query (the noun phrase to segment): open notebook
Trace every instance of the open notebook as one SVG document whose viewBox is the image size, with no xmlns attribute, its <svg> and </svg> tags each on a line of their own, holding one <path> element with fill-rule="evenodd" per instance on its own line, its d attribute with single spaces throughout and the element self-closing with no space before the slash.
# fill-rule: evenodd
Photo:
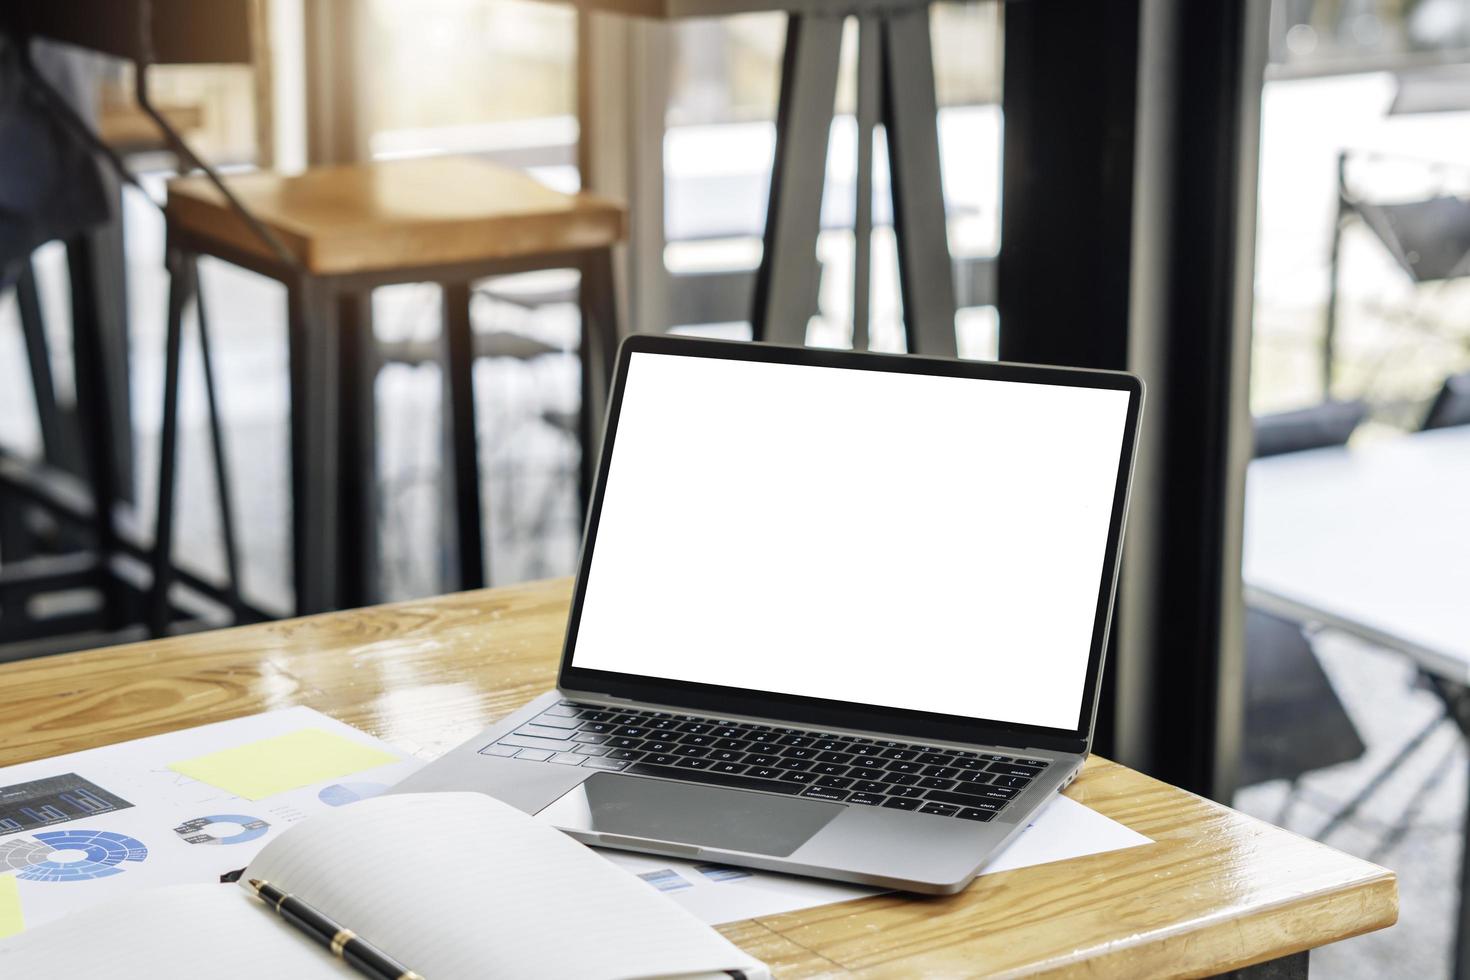
<svg viewBox="0 0 1470 980">
<path fill-rule="evenodd" d="M 667 898 L 561 833 L 492 798 L 470 792 L 385 796 L 356 803 L 292 828 L 263 849 L 236 885 L 201 884 L 163 888 L 91 908 L 0 943 L 0 977 L 213 978 L 217 980 L 258 980 L 262 977 L 339 980 L 357 975 L 274 914 L 243 882 L 262 878 L 301 898 L 429 980 L 479 980 L 500 977 L 603 978 L 721 976 L 737 971 L 752 979 L 768 977 L 767 969 Z"/>
</svg>

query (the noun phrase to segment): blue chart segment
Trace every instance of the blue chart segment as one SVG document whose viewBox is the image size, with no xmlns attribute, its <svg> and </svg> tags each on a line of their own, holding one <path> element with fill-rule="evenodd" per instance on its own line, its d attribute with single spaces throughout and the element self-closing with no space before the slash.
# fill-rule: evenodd
<svg viewBox="0 0 1470 980">
<path fill-rule="evenodd" d="M 6 834 L 127 808 L 132 804 L 74 773 L 61 775 L 8 786 L 0 787 L 0 835 Z"/>
<path fill-rule="evenodd" d="M 94 879 L 122 873 L 123 862 L 141 862 L 149 855 L 146 846 L 135 838 L 117 833 L 81 829 L 36 833 L 34 839 L 46 848 L 44 852 L 32 849 L 27 857 L 32 862 L 18 872 L 18 878 L 35 881 L 73 881 Z M 62 852 L 81 852 L 83 856 L 77 859 L 64 859 L 57 855 Z"/>
<path fill-rule="evenodd" d="M 196 818 L 174 828 L 175 833 L 188 843 L 195 844 L 237 844 L 257 839 L 268 832 L 270 824 L 265 820 L 252 816 L 233 814 L 218 814 Z M 237 824 L 241 829 L 229 834 L 221 836 L 211 827 L 217 824 Z"/>
<path fill-rule="evenodd" d="M 387 790 L 387 785 L 373 782 L 351 782 L 329 785 L 318 792 L 318 800 L 333 807 L 344 805 L 381 794 Z"/>
</svg>

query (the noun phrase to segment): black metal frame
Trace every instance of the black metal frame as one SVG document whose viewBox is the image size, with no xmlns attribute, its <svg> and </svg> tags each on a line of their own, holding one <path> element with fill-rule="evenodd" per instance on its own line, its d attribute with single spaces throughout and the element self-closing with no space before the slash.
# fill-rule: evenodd
<svg viewBox="0 0 1470 980">
<path fill-rule="evenodd" d="M 287 290 L 291 405 L 292 569 L 298 615 L 361 605 L 372 600 L 376 510 L 373 500 L 374 423 L 373 384 L 379 361 L 373 339 L 363 323 L 339 316 L 339 307 L 383 286 L 412 282 L 435 282 L 444 290 L 447 393 L 451 436 L 459 588 L 485 585 L 477 450 L 473 406 L 469 309 L 470 283 L 484 278 L 553 268 L 575 268 L 581 271 L 583 399 L 581 430 L 585 441 L 582 487 L 590 483 L 590 460 L 595 459 L 597 431 L 617 329 L 609 247 L 506 259 L 339 274 L 304 273 L 265 256 L 170 226 L 168 247 L 176 269 L 191 270 L 199 255 L 214 257 L 283 283 Z M 176 394 L 165 399 L 165 443 L 161 450 L 161 467 L 168 467 L 175 450 L 169 413 L 176 412 Z M 182 300 L 170 304 L 170 339 L 181 329 Z"/>
<path fill-rule="evenodd" d="M 872 145 L 874 126 L 881 121 L 887 131 L 901 295 L 908 352 L 955 357 L 957 350 L 955 273 L 948 246 L 939 157 L 937 111 L 928 6 L 888 7 L 880 5 L 859 14 L 858 150 L 853 347 L 867 348 L 871 255 Z M 757 270 L 750 316 L 754 340 L 803 345 L 809 316 L 815 309 L 819 275 L 816 247 L 845 13 L 790 13 L 782 65 L 776 125 L 777 136 L 760 264 Z"/>
<path fill-rule="evenodd" d="M 1008 744 L 1082 753 L 1090 743 L 1116 585 L 1119 553 L 1143 394 L 1142 383 L 1134 376 L 1118 372 L 1089 371 L 916 356 L 827 351 L 797 347 L 634 334 L 620 347 L 596 482 L 589 510 L 558 677 L 558 689 L 568 692 L 590 692 L 712 712 L 778 718 L 811 725 L 872 728 L 875 715 L 882 716 L 884 730 L 897 734 L 983 744 Z M 575 667 L 576 640 L 590 572 L 605 488 L 631 356 L 639 353 L 786 364 L 825 368 L 1069 386 L 1124 391 L 1129 399 L 1097 600 L 1086 676 L 1075 730 L 1066 730 L 823 699 L 777 694 Z"/>
</svg>

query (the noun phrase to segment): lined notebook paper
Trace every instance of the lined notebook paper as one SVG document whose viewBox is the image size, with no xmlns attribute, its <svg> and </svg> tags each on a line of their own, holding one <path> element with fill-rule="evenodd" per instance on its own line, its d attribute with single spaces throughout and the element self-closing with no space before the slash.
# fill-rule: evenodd
<svg viewBox="0 0 1470 980">
<path fill-rule="evenodd" d="M 250 895 L 244 881 L 260 877 L 301 898 L 429 980 L 540 976 L 593 980 L 641 977 L 719 976 L 736 969 L 754 980 L 768 976 L 768 970 L 683 909 L 563 834 L 496 800 L 470 792 L 386 796 L 362 801 L 296 826 L 264 848 L 236 886 L 202 885 L 153 891 L 69 917 L 0 944 L 0 976 L 202 977 L 230 980 L 278 975 L 312 980 L 352 976 Z M 84 949 L 74 939 L 89 936 Z"/>
</svg>

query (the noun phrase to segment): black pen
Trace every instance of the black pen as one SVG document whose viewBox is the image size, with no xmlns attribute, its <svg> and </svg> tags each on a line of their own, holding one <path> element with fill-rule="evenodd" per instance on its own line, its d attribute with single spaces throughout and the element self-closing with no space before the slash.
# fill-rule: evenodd
<svg viewBox="0 0 1470 980">
<path fill-rule="evenodd" d="M 358 972 L 375 980 L 425 980 L 420 975 L 408 969 L 356 935 L 352 930 L 343 927 L 298 898 L 283 892 L 266 881 L 251 879 L 249 884 L 255 895 L 272 907 L 284 919 L 322 944 L 335 956 L 342 959 Z"/>
</svg>

